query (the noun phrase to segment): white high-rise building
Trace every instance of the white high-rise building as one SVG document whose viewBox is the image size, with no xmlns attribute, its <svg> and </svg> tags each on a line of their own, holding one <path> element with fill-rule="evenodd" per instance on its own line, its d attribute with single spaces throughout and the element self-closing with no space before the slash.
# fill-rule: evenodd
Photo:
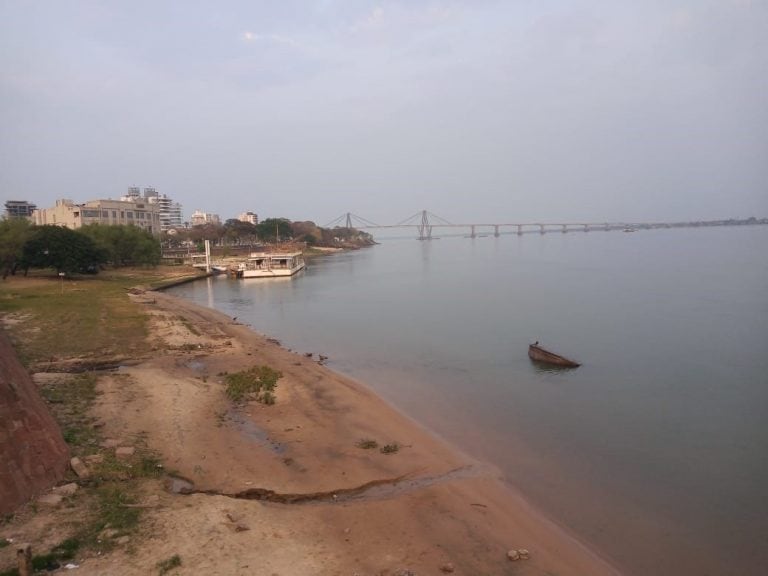
<svg viewBox="0 0 768 576">
<path fill-rule="evenodd" d="M 120 199 L 124 201 L 136 201 L 143 200 L 149 204 L 156 204 L 159 210 L 161 231 L 165 231 L 183 226 L 182 207 L 180 203 L 174 201 L 165 194 L 159 194 L 154 187 L 145 187 L 142 196 L 139 187 L 128 187 L 128 193 Z"/>
<path fill-rule="evenodd" d="M 249 211 L 241 213 L 238 217 L 238 220 L 242 222 L 247 222 L 255 225 L 258 224 L 258 216 L 254 213 Z"/>
</svg>

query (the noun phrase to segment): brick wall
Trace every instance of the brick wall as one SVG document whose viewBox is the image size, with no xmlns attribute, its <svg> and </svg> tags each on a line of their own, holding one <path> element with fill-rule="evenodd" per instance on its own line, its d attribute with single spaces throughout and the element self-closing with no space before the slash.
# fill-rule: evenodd
<svg viewBox="0 0 768 576">
<path fill-rule="evenodd" d="M 11 513 L 19 506 L 31 498 L 47 490 L 63 478 L 69 459 L 68 447 L 64 441 L 60 429 L 48 410 L 29 374 L 19 361 L 15 352 L 6 335 L 0 329 L 0 515 Z"/>
</svg>

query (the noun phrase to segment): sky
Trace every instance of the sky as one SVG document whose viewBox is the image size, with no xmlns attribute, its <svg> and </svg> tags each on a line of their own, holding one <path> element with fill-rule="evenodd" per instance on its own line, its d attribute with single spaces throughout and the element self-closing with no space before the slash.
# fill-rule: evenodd
<svg viewBox="0 0 768 576">
<path fill-rule="evenodd" d="M 379 224 L 395 224 L 425 209 L 449 222 L 624 221 L 669 221 L 768 216 L 768 0 L 548 0 L 396 1 L 306 0 L 209 2 L 0 0 L 0 200 L 27 200 L 48 208 L 60 197 L 81 201 L 120 197 L 131 186 L 151 186 L 182 204 L 186 219 L 197 209 L 231 219 L 241 212 L 327 224 L 347 211 Z"/>
</svg>

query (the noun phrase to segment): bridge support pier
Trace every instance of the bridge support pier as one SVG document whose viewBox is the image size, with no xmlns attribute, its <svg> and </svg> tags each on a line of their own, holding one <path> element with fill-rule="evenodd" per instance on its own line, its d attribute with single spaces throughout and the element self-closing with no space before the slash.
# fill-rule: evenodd
<svg viewBox="0 0 768 576">
<path fill-rule="evenodd" d="M 497 237 L 497 239 L 500 235 L 499 231 L 499 227 L 500 226 L 496 225 L 494 227 L 494 237 Z"/>
<path fill-rule="evenodd" d="M 540 230 L 540 234 L 545 234 L 545 225 L 543 224 L 539 224 Z"/>
<path fill-rule="evenodd" d="M 476 232 L 475 225 L 471 225 L 471 227 L 470 238 L 475 239 L 476 237 Z"/>
<path fill-rule="evenodd" d="M 589 232 L 589 226 L 588 224 L 584 224 L 583 228 L 583 232 Z"/>
<path fill-rule="evenodd" d="M 523 234 L 522 227 L 523 226 L 518 224 L 517 227 L 517 235 L 520 236 Z"/>
<path fill-rule="evenodd" d="M 567 233 L 567 225 L 565 224 L 562 225 L 562 230 L 561 230 L 563 234 Z"/>
</svg>

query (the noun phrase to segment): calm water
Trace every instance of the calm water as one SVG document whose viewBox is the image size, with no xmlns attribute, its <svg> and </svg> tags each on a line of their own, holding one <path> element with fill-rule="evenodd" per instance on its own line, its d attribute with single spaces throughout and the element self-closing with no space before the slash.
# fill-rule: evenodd
<svg viewBox="0 0 768 576">
<path fill-rule="evenodd" d="M 374 248 L 319 258 L 300 276 L 288 281 L 237 281 L 221 278 L 179 287 L 172 292 L 216 308 L 277 338 L 296 351 L 328 354 L 331 367 L 362 380 L 401 409 L 473 455 L 493 463 L 542 510 L 633 575 L 727 575 L 768 574 L 768 226 L 622 232 L 598 232 L 432 240 L 384 240 Z M 527 359 L 527 345 L 534 340 L 584 363 L 577 371 L 545 371 Z"/>
</svg>

